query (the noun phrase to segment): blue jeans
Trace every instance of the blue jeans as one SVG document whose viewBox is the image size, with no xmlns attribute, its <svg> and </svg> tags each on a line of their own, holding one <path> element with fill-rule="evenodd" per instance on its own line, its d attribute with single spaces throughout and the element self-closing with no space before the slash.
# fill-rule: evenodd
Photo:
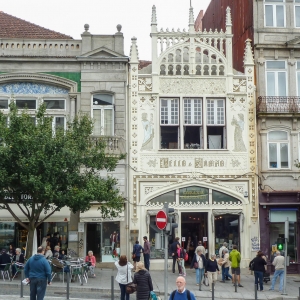
<svg viewBox="0 0 300 300">
<path fill-rule="evenodd" d="M 258 280 L 259 282 L 261 292 L 263 289 L 263 272 L 259 271 L 254 271 L 255 280 L 255 284 L 257 288 L 258 291 Z"/>
<path fill-rule="evenodd" d="M 199 284 L 200 284 L 201 280 L 202 281 L 204 274 L 205 269 L 203 268 L 201 269 L 197 268 L 196 271 L 196 283 Z"/>
<path fill-rule="evenodd" d="M 126 296 L 126 300 L 129 300 L 130 294 L 127 294 L 126 291 L 126 284 L 123 284 L 119 283 L 121 293 L 120 300 L 125 300 L 125 296 Z"/>
<path fill-rule="evenodd" d="M 149 271 L 150 265 L 150 254 L 144 254 L 144 264 L 145 268 Z"/>
<path fill-rule="evenodd" d="M 279 291 L 283 291 L 283 287 L 284 273 L 284 269 L 278 269 L 280 270 L 275 270 L 275 272 L 272 279 L 271 290 L 274 290 L 274 288 L 278 275 L 280 278 Z"/>
<path fill-rule="evenodd" d="M 47 279 L 39 278 L 30 278 L 30 300 L 43 300 L 45 295 L 47 284 Z"/>
<path fill-rule="evenodd" d="M 229 273 L 229 267 L 223 268 L 222 266 L 222 281 L 226 281 L 225 280 L 226 277 L 232 279 L 232 277 Z"/>
</svg>

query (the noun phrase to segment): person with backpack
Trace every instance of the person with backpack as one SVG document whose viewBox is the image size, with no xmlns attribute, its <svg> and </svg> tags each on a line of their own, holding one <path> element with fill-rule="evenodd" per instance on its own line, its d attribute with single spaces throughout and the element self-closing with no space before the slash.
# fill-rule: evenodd
<svg viewBox="0 0 300 300">
<path fill-rule="evenodd" d="M 198 250 L 197 253 L 195 253 L 191 263 L 190 269 L 194 268 L 196 272 L 196 285 L 199 285 L 203 278 L 205 271 L 206 263 L 206 259 L 204 255 L 201 251 L 202 250 Z"/>
<path fill-rule="evenodd" d="M 141 252 L 145 250 L 143 248 L 139 243 L 139 241 L 136 241 L 134 246 L 133 247 L 132 257 L 134 264 L 134 271 L 136 268 L 136 263 L 141 261 L 140 260 Z"/>
<path fill-rule="evenodd" d="M 194 294 L 185 288 L 186 284 L 186 281 L 184 277 L 180 276 L 176 279 L 176 283 L 177 289 L 172 292 L 170 296 L 169 300 L 196 300 Z"/>
<path fill-rule="evenodd" d="M 185 263 L 184 259 L 185 253 L 183 247 L 181 247 L 178 243 L 177 246 L 177 259 L 179 271 L 179 275 L 186 276 Z"/>
<path fill-rule="evenodd" d="M 254 270 L 255 282 L 256 287 L 257 285 L 257 290 L 262 291 L 263 291 L 263 275 L 265 271 L 265 265 L 267 264 L 264 258 L 263 257 L 263 252 L 259 251 L 258 251 L 257 255 L 249 264 L 249 270 L 250 268 L 253 272 Z M 259 280 L 260 289 L 258 289 L 258 282 Z"/>
</svg>

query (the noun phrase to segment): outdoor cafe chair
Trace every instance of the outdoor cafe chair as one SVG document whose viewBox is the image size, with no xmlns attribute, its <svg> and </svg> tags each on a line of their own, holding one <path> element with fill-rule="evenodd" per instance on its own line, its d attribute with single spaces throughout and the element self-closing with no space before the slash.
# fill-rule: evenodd
<svg viewBox="0 0 300 300">
<path fill-rule="evenodd" d="M 10 269 L 11 263 L 9 263 L 5 265 L 4 269 L 1 269 L 1 273 L 4 281 L 5 281 L 5 276 L 8 276 L 6 277 L 10 280 L 9 281 L 11 280 L 10 275 Z"/>
</svg>

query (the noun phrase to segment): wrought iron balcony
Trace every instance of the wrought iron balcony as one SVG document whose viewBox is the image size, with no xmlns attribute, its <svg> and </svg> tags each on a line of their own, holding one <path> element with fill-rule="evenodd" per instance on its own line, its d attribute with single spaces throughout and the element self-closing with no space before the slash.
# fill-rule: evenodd
<svg viewBox="0 0 300 300">
<path fill-rule="evenodd" d="M 260 96 L 259 98 L 258 96 L 257 109 L 257 113 L 260 114 L 264 113 L 273 114 L 295 114 L 300 113 L 300 97 L 294 96 L 266 96 L 264 97 Z"/>
<path fill-rule="evenodd" d="M 122 137 L 110 136 L 98 136 L 94 135 L 90 137 L 91 142 L 94 143 L 102 142 L 103 143 L 106 145 L 105 152 L 110 153 L 119 154 L 124 153 L 122 154 L 126 153 L 125 142 L 125 141 Z"/>
</svg>

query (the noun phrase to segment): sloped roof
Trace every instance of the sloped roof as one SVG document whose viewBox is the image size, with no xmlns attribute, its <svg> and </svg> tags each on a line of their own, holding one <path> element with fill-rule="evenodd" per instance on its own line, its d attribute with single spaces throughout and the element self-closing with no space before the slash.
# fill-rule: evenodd
<svg viewBox="0 0 300 300">
<path fill-rule="evenodd" d="M 72 37 L 61 33 L 50 30 L 40 26 L 21 19 L 11 15 L 7 14 L 0 10 L 0 38 L 13 38 L 36 39 L 73 39 Z"/>
</svg>

